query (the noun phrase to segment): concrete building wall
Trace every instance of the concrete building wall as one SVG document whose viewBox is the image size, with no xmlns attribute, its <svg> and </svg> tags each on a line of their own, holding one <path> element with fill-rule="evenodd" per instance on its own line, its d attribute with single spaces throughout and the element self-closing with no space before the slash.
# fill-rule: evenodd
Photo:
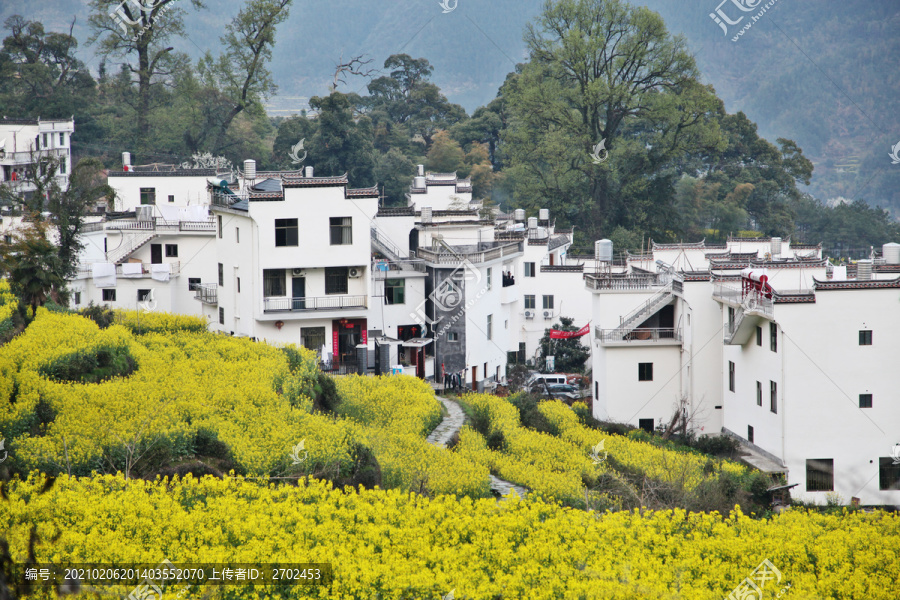
<svg viewBox="0 0 900 600">
<path fill-rule="evenodd" d="M 139 172 L 117 172 L 110 172 L 108 183 L 116 192 L 115 210 L 125 212 L 134 211 L 136 207 L 141 206 L 141 189 L 155 189 L 155 206 L 171 206 L 176 207 L 209 205 L 209 195 L 207 191 L 209 176 L 201 175 L 193 175 L 188 171 L 169 173 L 146 174 Z M 158 217 L 163 216 L 158 210 L 154 210 L 154 215 Z"/>
</svg>

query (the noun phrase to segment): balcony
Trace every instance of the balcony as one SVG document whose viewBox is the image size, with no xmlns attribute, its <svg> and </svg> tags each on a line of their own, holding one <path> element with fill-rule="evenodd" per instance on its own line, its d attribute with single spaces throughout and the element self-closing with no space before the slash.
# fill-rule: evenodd
<svg viewBox="0 0 900 600">
<path fill-rule="evenodd" d="M 404 260 L 396 261 L 378 260 L 373 263 L 371 271 L 375 280 L 381 280 L 405 277 L 414 274 L 419 274 L 424 275 L 426 272 L 426 267 L 424 262 L 420 260 Z"/>
<path fill-rule="evenodd" d="M 422 259 L 433 264 L 450 265 L 458 265 L 466 261 L 477 264 L 511 256 L 524 252 L 523 242 L 508 242 L 504 243 L 485 243 L 477 245 L 444 247 L 437 249 L 419 248 L 416 254 Z"/>
<path fill-rule="evenodd" d="M 215 221 L 211 219 L 204 221 L 168 221 L 158 218 L 154 218 L 151 220 L 146 220 L 124 219 L 112 220 L 100 225 L 105 225 L 105 230 L 134 231 L 160 231 L 183 232 L 205 231 L 212 232 L 217 230 Z M 95 226 L 98 224 L 91 224 Z"/>
<path fill-rule="evenodd" d="M 217 299 L 218 286 L 215 284 L 205 283 L 207 284 L 199 284 L 194 287 L 195 295 L 195 299 L 205 304 L 216 305 L 218 304 Z"/>
<path fill-rule="evenodd" d="M 150 263 L 140 263 L 140 272 L 133 271 L 125 272 L 122 264 L 116 264 L 116 272 L 117 278 L 134 279 L 151 278 L 153 274 L 152 269 L 153 265 Z M 76 273 L 75 279 L 88 279 L 93 277 L 93 269 L 91 264 L 80 264 Z M 172 276 L 176 276 L 181 274 L 179 261 L 167 263 L 169 267 L 168 275 Z M 138 263 L 127 263 L 132 266 Z"/>
<path fill-rule="evenodd" d="M 627 290 L 646 290 L 654 287 L 667 286 L 672 282 L 672 276 L 667 273 L 630 273 L 626 275 L 599 275 L 587 274 L 584 276 L 587 288 L 591 290 L 614 290 L 618 291 Z"/>
<path fill-rule="evenodd" d="M 323 311 L 330 311 L 346 309 L 367 309 L 367 295 L 333 295 L 324 297 L 280 298 L 264 298 L 264 313 Z"/>
<path fill-rule="evenodd" d="M 629 346 L 652 345 L 656 346 L 665 345 L 681 345 L 683 337 L 681 329 L 667 328 L 644 328 L 634 329 L 625 333 L 620 329 L 601 329 L 599 327 L 595 329 L 595 338 L 605 346 Z"/>
<path fill-rule="evenodd" d="M 757 293 L 752 291 L 746 292 L 738 285 L 721 282 L 714 283 L 713 294 L 713 299 L 736 308 L 740 308 L 746 313 L 760 316 L 770 319 L 774 318 L 774 302 L 773 298 L 768 298 L 763 294 Z"/>
</svg>

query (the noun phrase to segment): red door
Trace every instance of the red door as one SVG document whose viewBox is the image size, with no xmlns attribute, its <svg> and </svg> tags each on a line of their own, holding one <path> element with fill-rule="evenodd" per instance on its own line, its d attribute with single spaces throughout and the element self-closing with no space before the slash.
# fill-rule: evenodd
<svg viewBox="0 0 900 600">
<path fill-rule="evenodd" d="M 477 366 L 473 366 L 472 369 L 472 390 L 473 392 L 477 392 Z"/>
</svg>

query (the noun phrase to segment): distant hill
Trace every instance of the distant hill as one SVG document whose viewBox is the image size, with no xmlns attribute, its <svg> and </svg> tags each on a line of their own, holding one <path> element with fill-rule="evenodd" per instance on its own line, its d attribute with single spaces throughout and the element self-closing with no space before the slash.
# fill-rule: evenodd
<svg viewBox="0 0 900 600">
<path fill-rule="evenodd" d="M 735 43 L 708 16 L 718 7 L 718 0 L 646 0 L 646 5 L 663 15 L 671 30 L 685 35 L 707 82 L 713 84 L 730 112 L 742 110 L 759 125 L 761 134 L 773 141 L 780 136 L 796 140 L 817 166 L 811 191 L 821 198 L 862 198 L 875 205 L 889 206 L 900 215 L 900 165 L 892 165 L 887 153 L 900 139 L 900 74 L 895 65 L 900 52 L 900 4 L 894 0 L 849 0 L 825 3 L 820 0 L 779 0 Z M 327 93 L 338 58 L 367 54 L 379 68 L 388 55 L 399 52 L 427 58 L 435 67 L 434 80 L 452 101 L 463 105 L 470 112 L 492 99 L 509 71 L 526 56 L 521 30 L 541 9 L 544 0 L 493 0 L 486 2 L 459 0 L 454 11 L 444 14 L 438 0 L 394 0 L 387 2 L 352 0 L 295 0 L 290 18 L 279 31 L 272 68 L 279 90 L 270 107 L 272 114 L 288 114 L 302 106 L 306 98 Z M 0 19 L 16 13 L 44 22 L 47 29 L 67 29 L 74 15 L 78 15 L 75 32 L 83 45 L 88 36 L 86 0 L 56 0 L 52 3 L 6 0 L 0 4 Z M 220 0 L 203 12 L 189 9 L 185 24 L 191 39 L 177 42 L 178 48 L 196 57 L 209 48 L 215 53 L 222 28 L 240 8 L 242 0 Z M 82 46 L 82 55 L 89 64 L 98 65 L 93 48 Z M 721 7 L 733 20 L 741 13 L 728 1 Z M 365 90 L 363 79 L 348 82 L 347 91 Z"/>
</svg>

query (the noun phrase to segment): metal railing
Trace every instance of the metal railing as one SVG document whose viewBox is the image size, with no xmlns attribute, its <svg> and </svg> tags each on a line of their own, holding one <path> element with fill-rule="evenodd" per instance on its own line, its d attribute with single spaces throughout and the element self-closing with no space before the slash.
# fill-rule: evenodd
<svg viewBox="0 0 900 600">
<path fill-rule="evenodd" d="M 168 221 L 158 218 L 154 218 L 151 220 L 115 220 L 105 223 L 105 229 L 110 230 L 162 231 L 216 231 L 216 224 L 214 220 L 210 219 L 203 221 Z"/>
<path fill-rule="evenodd" d="M 586 284 L 589 289 L 600 290 L 624 290 L 645 289 L 658 286 L 667 285 L 669 281 L 665 281 L 658 274 L 638 275 L 629 275 L 624 277 L 612 276 L 602 276 L 587 274 L 585 277 Z"/>
<path fill-rule="evenodd" d="M 141 263 L 142 268 L 140 275 L 133 275 L 125 276 L 123 273 L 123 264 L 116 264 L 116 273 L 117 277 L 130 278 L 148 278 L 152 276 L 152 263 Z M 76 274 L 76 279 L 89 278 L 93 276 L 93 263 L 79 264 Z M 169 275 L 181 275 L 179 260 L 174 262 L 164 263 L 169 265 Z"/>
<path fill-rule="evenodd" d="M 373 262 L 371 270 L 375 279 L 384 279 L 394 277 L 399 273 L 408 272 L 413 272 L 426 273 L 426 266 L 423 260 L 402 260 L 400 261 L 377 261 Z"/>
<path fill-rule="evenodd" d="M 148 234 L 132 236 L 128 241 L 123 243 L 123 245 L 107 252 L 107 258 L 109 262 L 117 263 L 156 237 L 156 233 L 148 233 Z"/>
<path fill-rule="evenodd" d="M 583 263 L 578 265 L 541 265 L 540 270 L 542 273 L 545 272 L 551 273 L 556 272 L 575 272 L 579 273 L 583 272 L 584 267 Z"/>
<path fill-rule="evenodd" d="M 322 297 L 280 298 L 264 298 L 264 312 L 268 313 L 279 312 L 296 312 L 318 310 L 358 309 L 367 307 L 367 297 L 363 295 L 334 295 Z"/>
<path fill-rule="evenodd" d="M 682 330 L 673 328 L 645 328 L 635 329 L 623 335 L 622 331 L 618 329 L 602 329 L 596 326 L 595 331 L 595 338 L 603 343 L 614 342 L 645 342 L 654 343 L 662 341 L 682 341 Z"/>
<path fill-rule="evenodd" d="M 213 283 L 201 283 L 194 286 L 195 295 L 195 299 L 207 304 L 216 305 L 218 304 L 217 297 L 218 289 L 218 285 Z"/>
<path fill-rule="evenodd" d="M 423 248 L 419 248 L 417 251 L 419 258 L 432 263 L 439 264 L 458 264 L 464 260 L 467 260 L 472 263 L 481 263 L 513 255 L 524 251 L 524 246 L 522 242 L 515 243 L 515 242 L 482 251 L 473 252 L 461 250 L 451 252 L 445 249 L 435 250 Z"/>
<path fill-rule="evenodd" d="M 374 227 L 370 228 L 372 241 L 373 241 L 377 249 L 387 255 L 391 260 L 399 261 L 403 259 L 404 253 L 391 241 Z"/>
</svg>

